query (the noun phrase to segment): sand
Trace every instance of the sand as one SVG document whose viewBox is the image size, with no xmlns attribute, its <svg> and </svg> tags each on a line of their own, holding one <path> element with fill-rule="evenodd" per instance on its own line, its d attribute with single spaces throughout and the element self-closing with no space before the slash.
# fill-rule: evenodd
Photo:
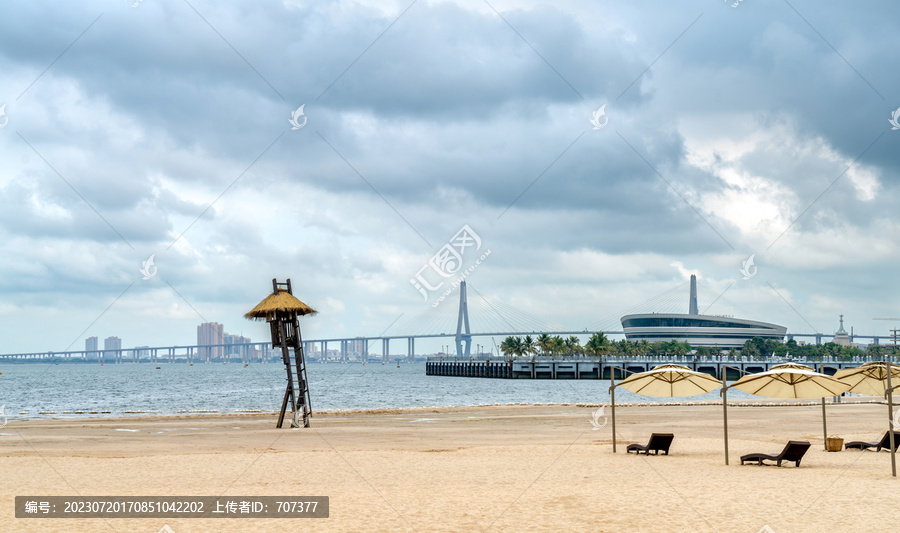
<svg viewBox="0 0 900 533">
<path fill-rule="evenodd" d="M 618 454 L 612 451 L 610 425 L 595 431 L 590 423 L 592 406 L 559 405 L 486 407 L 337 413 L 317 413 L 308 429 L 276 429 L 273 415 L 218 415 L 66 421 L 11 421 L 0 433 L 0 531 L 159 532 L 166 524 L 176 533 L 219 531 L 430 531 L 773 532 L 887 531 L 900 529 L 894 514 L 900 480 L 891 477 L 889 452 L 824 451 L 820 406 L 736 407 L 729 409 L 731 466 L 724 465 L 721 406 L 617 407 Z M 329 519 L 15 519 L 13 504 L 16 495 L 259 495 L 330 496 Z M 828 404 L 828 433 L 848 439 L 877 440 L 886 430 L 887 408 L 880 404 Z M 814 443 L 800 467 L 740 466 L 739 455 L 754 452 L 777 453 L 790 438 Z M 639 456 L 623 453 L 628 442 L 645 442 L 652 431 L 675 433 L 670 456 Z"/>
</svg>

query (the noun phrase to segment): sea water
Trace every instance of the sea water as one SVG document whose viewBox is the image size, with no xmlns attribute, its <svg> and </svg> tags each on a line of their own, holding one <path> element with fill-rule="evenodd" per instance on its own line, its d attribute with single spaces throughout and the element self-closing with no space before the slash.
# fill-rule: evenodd
<svg viewBox="0 0 900 533">
<path fill-rule="evenodd" d="M 273 412 L 280 408 L 286 385 L 286 371 L 281 364 L 193 364 L 146 363 L 138 364 L 33 364 L 0 364 L 0 408 L 8 419 L 81 418 L 185 414 L 194 411 L 216 411 L 222 413 L 253 411 Z M 552 403 L 598 403 L 610 401 L 608 380 L 554 380 L 502 379 L 426 376 L 424 363 L 402 364 L 310 364 L 307 369 L 313 411 L 395 408 Z M 616 402 L 659 402 L 673 399 L 641 396 L 617 387 Z M 708 401 L 721 399 L 717 391 L 706 395 L 674 399 L 683 401 Z M 732 389 L 728 400 L 741 400 L 752 396 Z"/>
</svg>

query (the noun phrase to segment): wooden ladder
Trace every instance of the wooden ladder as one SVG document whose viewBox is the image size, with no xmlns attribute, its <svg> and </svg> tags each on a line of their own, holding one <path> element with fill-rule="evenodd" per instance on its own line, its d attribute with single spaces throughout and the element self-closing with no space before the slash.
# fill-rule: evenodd
<svg viewBox="0 0 900 533">
<path fill-rule="evenodd" d="M 310 396 L 308 382 L 307 371 L 301 338 L 300 337 L 299 328 L 295 328 L 297 335 L 297 339 L 296 344 L 293 348 L 294 356 L 293 364 L 291 368 L 292 379 L 290 380 L 289 385 L 293 390 L 292 406 L 295 414 L 292 420 L 292 426 L 299 425 L 299 418 L 302 414 L 302 427 L 309 427 L 309 419 L 312 415 Z M 299 405 L 294 404 L 299 401 Z"/>
</svg>

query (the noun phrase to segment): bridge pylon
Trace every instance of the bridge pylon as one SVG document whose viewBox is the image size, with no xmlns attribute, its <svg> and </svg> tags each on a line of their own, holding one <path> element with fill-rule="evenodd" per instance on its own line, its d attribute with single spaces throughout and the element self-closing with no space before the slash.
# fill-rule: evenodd
<svg viewBox="0 0 900 533">
<path fill-rule="evenodd" d="M 460 293 L 458 323 L 455 339 L 456 342 L 457 356 L 471 357 L 471 345 L 472 341 L 467 304 L 466 281 L 460 282 Z M 465 343 L 465 350 L 463 353 L 463 343 Z"/>
</svg>

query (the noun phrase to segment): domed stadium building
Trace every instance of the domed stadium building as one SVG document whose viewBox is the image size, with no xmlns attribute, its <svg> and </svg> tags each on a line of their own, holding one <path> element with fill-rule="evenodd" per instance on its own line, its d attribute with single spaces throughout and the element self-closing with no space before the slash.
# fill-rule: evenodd
<svg viewBox="0 0 900 533">
<path fill-rule="evenodd" d="M 757 337 L 782 341 L 786 334 L 786 327 L 770 323 L 745 319 L 698 314 L 696 276 L 692 275 L 690 287 L 689 314 L 666 313 L 631 314 L 622 317 L 621 322 L 626 339 L 630 341 L 646 341 L 651 343 L 659 341 L 672 341 L 687 342 L 693 347 L 705 346 L 723 348 L 742 348 L 747 340 Z"/>
</svg>

